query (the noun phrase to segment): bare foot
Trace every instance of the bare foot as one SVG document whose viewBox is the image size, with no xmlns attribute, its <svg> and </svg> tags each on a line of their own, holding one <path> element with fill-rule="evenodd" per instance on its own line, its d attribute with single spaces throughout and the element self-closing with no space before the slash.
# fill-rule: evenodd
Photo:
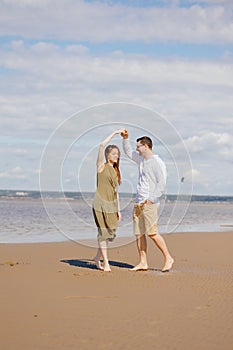
<svg viewBox="0 0 233 350">
<path fill-rule="evenodd" d="M 101 261 L 96 258 L 93 259 L 97 267 L 97 269 L 101 270 L 105 270 L 104 269 L 101 264 Z"/>
<path fill-rule="evenodd" d="M 164 268 L 163 266 L 162 272 L 167 272 L 171 269 L 174 262 L 174 260 L 171 256 L 165 263 Z"/>
<path fill-rule="evenodd" d="M 147 271 L 148 269 L 148 265 L 146 265 L 138 264 L 138 265 L 131 269 L 129 270 L 132 271 Z"/>
<path fill-rule="evenodd" d="M 111 272 L 111 270 L 109 264 L 104 264 L 103 270 L 106 272 Z"/>
</svg>

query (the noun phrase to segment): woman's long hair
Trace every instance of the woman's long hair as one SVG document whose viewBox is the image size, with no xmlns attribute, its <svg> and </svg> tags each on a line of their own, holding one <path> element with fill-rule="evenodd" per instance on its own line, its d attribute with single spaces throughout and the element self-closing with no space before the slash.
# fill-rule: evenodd
<svg viewBox="0 0 233 350">
<path fill-rule="evenodd" d="M 121 175 L 119 166 L 120 160 L 120 148 L 119 150 L 118 146 L 114 145 L 108 145 L 105 150 L 105 155 L 106 161 L 108 161 L 107 157 L 108 155 L 112 150 L 113 149 L 117 149 L 118 151 L 119 156 L 117 162 L 116 161 L 113 165 L 114 170 L 115 169 L 117 175 L 118 181 L 119 186 L 121 183 Z"/>
</svg>

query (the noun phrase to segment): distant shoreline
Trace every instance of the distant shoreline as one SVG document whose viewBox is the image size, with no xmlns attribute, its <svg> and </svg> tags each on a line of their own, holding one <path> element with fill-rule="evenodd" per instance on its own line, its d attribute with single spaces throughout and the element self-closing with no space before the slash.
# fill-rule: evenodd
<svg viewBox="0 0 233 350">
<path fill-rule="evenodd" d="M 35 199 L 39 198 L 64 199 L 90 199 L 94 197 L 94 192 L 75 192 L 67 191 L 63 192 L 47 191 L 42 192 L 34 190 L 0 190 L 0 198 L 11 198 L 30 199 L 34 198 Z M 233 202 L 233 196 L 215 195 L 186 195 L 168 194 L 163 198 L 167 201 L 171 201 L 171 202 L 179 200 L 180 201 L 185 201 L 187 200 L 193 202 Z M 136 194 L 132 193 L 120 193 L 120 198 L 130 198 L 134 199 Z"/>
</svg>

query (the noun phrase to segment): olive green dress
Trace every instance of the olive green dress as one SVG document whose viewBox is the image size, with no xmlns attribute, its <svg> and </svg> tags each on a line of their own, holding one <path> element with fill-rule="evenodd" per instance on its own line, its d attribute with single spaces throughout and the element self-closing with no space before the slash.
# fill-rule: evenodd
<svg viewBox="0 0 233 350">
<path fill-rule="evenodd" d="M 116 235 L 116 231 L 118 224 L 118 207 L 117 188 L 118 180 L 116 172 L 114 168 L 110 164 L 106 163 L 102 172 L 97 172 L 97 189 L 94 197 L 93 206 L 93 213 L 94 217 L 98 230 L 98 238 L 97 236 L 99 242 L 108 240 L 109 241 L 113 241 Z"/>
</svg>

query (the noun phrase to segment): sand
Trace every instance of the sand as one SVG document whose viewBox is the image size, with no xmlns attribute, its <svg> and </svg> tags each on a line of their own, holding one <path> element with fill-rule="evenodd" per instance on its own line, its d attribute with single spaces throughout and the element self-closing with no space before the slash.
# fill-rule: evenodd
<svg viewBox="0 0 233 350">
<path fill-rule="evenodd" d="M 164 262 L 160 253 L 150 242 L 148 246 L 148 257 L 150 270 L 145 272 L 129 272 L 129 268 L 138 262 L 138 258 L 135 243 L 125 245 L 109 250 L 112 272 L 102 272 L 96 269 L 91 260 L 95 253 L 95 249 L 72 242 L 35 244 L 0 244 L 0 279 L 1 321 L 0 350 L 63 350 L 110 349 L 135 350 L 139 349 L 180 350 L 229 350 L 233 348 L 233 232 L 219 232 L 217 233 L 177 233 L 164 236 L 175 261 L 173 269 L 168 273 L 160 273 Z"/>
</svg>

